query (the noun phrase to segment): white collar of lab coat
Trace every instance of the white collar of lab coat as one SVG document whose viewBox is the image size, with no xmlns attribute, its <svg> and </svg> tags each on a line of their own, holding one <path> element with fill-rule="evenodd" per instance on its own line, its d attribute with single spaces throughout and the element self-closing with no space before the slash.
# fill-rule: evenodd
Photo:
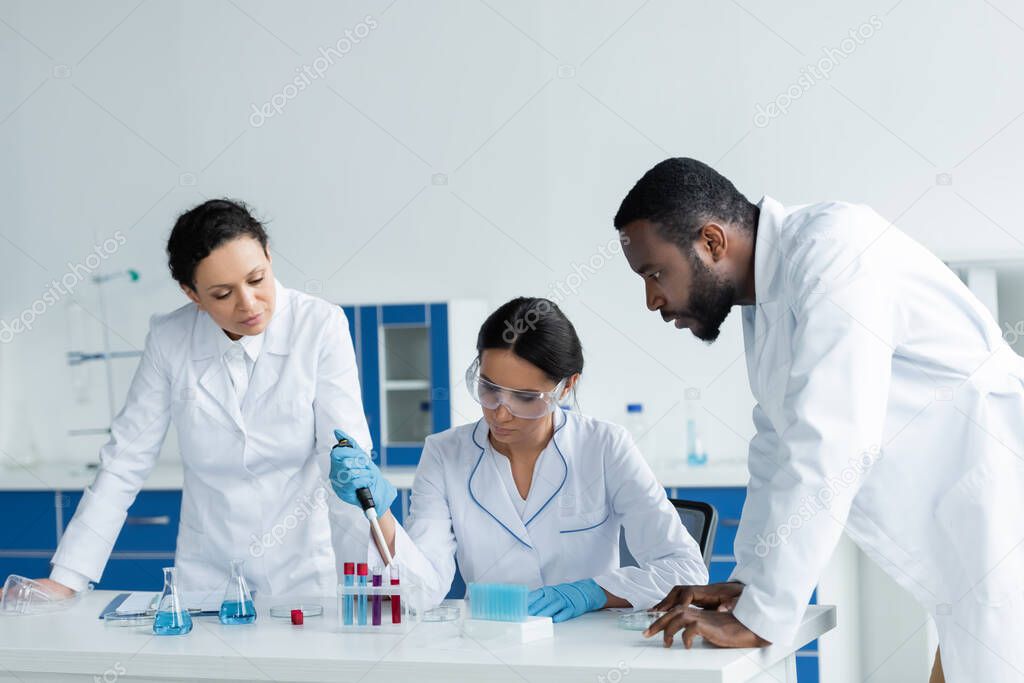
<svg viewBox="0 0 1024 683">
<path fill-rule="evenodd" d="M 480 451 L 468 478 L 467 485 L 471 500 L 483 510 L 501 527 L 526 547 L 532 547 L 527 527 L 548 507 L 563 488 L 568 477 L 568 463 L 559 445 L 560 433 L 569 420 L 563 409 L 556 409 L 555 414 L 555 427 L 550 444 L 558 458 L 546 457 L 538 466 L 524 514 L 520 517 L 509 497 L 493 461 L 485 457 L 489 434 L 489 427 L 484 419 L 479 420 L 472 433 L 472 441 Z"/>
<path fill-rule="evenodd" d="M 257 361 L 264 342 L 265 331 L 257 335 L 247 336 L 243 336 L 236 340 L 231 340 L 226 333 L 221 330 L 223 339 L 218 341 L 218 348 L 222 356 L 229 350 L 236 345 L 240 346 L 244 353 L 253 364 Z"/>
<path fill-rule="evenodd" d="M 785 207 L 777 201 L 766 195 L 758 203 L 760 212 L 755 243 L 755 304 L 768 303 L 778 298 L 783 283 L 779 281 L 779 272 L 782 262 L 786 255 L 780 251 L 780 231 L 786 216 Z"/>
<path fill-rule="evenodd" d="M 242 346 L 249 358 L 255 362 L 263 349 L 279 355 L 287 355 L 291 348 L 291 335 L 293 312 L 295 301 L 292 291 L 283 287 L 275 277 L 275 311 L 267 328 L 259 335 L 242 338 Z M 195 331 L 192 337 L 192 358 L 196 360 L 222 355 L 233 343 L 207 313 L 199 310 Z"/>
</svg>

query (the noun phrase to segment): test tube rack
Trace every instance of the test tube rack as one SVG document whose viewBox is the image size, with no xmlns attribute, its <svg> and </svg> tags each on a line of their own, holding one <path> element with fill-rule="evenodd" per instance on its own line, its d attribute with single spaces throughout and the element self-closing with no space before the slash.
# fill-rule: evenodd
<svg viewBox="0 0 1024 683">
<path fill-rule="evenodd" d="M 343 632 L 386 633 L 404 633 L 411 629 L 417 618 L 415 611 L 411 609 L 404 586 L 383 585 L 379 586 L 355 584 L 350 587 L 340 583 L 337 587 L 337 617 L 339 629 Z"/>
</svg>

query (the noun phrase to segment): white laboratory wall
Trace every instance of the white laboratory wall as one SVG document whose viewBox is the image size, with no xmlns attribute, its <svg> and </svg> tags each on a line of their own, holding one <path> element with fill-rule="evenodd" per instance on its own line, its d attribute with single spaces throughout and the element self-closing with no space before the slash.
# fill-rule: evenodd
<svg viewBox="0 0 1024 683">
<path fill-rule="evenodd" d="M 790 204 L 834 197 L 869 203 L 945 256 L 967 253 L 1022 254 L 1012 189 L 1022 178 L 1018 150 L 1024 138 L 1024 91 L 1015 86 L 1024 47 L 1010 4 L 944 1 L 942 12 L 919 0 L 822 7 L 817 3 L 571 2 L 334 2 L 330 3 L 212 2 L 5 2 L 0 5 L 0 72 L 9 87 L 0 92 L 0 199 L 5 207 L 0 256 L 6 279 L 0 295 L 0 320 L 9 321 L 39 301 L 49 282 L 75 270 L 107 238 L 124 236 L 101 270 L 138 269 L 142 280 L 107 284 L 110 334 L 117 349 L 141 349 L 148 316 L 184 302 L 165 270 L 163 244 L 175 215 L 210 196 L 242 197 L 269 223 L 279 279 L 337 301 L 395 301 L 482 298 L 492 307 L 519 293 L 555 296 L 578 326 L 588 356 L 581 407 L 602 418 L 621 419 L 626 402 L 644 402 L 656 448 L 669 453 L 683 442 L 684 389 L 700 389 L 698 425 L 713 460 L 743 460 L 751 426 L 738 320 L 734 314 L 717 345 L 708 348 L 644 310 L 641 285 L 614 248 L 611 218 L 624 193 L 646 168 L 668 155 L 693 155 L 717 166 L 753 199 L 767 192 Z M 108 418 L 100 365 L 72 370 L 63 361 L 67 349 L 98 349 L 102 329 L 95 285 L 82 281 L 71 296 L 40 307 L 31 330 L 0 346 L 2 447 L 14 458 L 91 458 L 100 439 L 64 437 L 68 429 L 102 426 Z M 134 362 L 116 363 L 117 396 L 123 395 Z M 270 117 L 254 113 L 269 102 L 280 106 Z M 772 102 L 786 106 L 786 113 L 770 118 Z M 289 87 L 295 77 L 310 83 L 300 92 Z"/>
<path fill-rule="evenodd" d="M 149 316 L 185 302 L 167 274 L 162 247 L 175 216 L 209 196 L 245 199 L 268 224 L 279 279 L 339 302 L 483 299 L 491 308 L 516 295 L 549 295 L 561 303 L 580 331 L 588 361 L 580 397 L 584 412 L 620 420 L 627 402 L 644 402 L 659 449 L 682 448 L 685 389 L 700 390 L 698 422 L 712 461 L 742 461 L 752 428 L 739 322 L 734 313 L 717 344 L 707 347 L 645 311 L 640 281 L 615 252 L 611 219 L 623 195 L 646 169 L 666 156 L 690 155 L 714 164 L 754 200 L 767 193 L 789 204 L 836 198 L 868 203 L 947 259 L 1023 258 L 1024 234 L 1017 202 L 1022 187 L 1024 10 L 1008 0 L 894 0 L 838 3 L 745 1 L 734 2 L 489 0 L 325 2 L 97 2 L 2 0 L 0 9 L 0 233 L 0 326 L 37 307 L 31 331 L 0 336 L 0 446 L 7 462 L 94 458 L 101 438 L 68 438 L 67 430 L 103 426 L 109 419 L 100 364 L 71 370 L 63 359 L 68 350 L 98 350 L 103 330 L 96 287 L 86 280 L 50 304 L 43 292 L 100 249 L 102 272 L 136 268 L 143 279 L 107 284 L 108 327 L 115 349 L 141 349 Z M 122 397 L 135 363 L 119 360 L 115 369 L 116 394 Z M 327 70 L 299 92 L 288 84 L 324 64 Z M 340 42 L 344 51 L 327 64 L 321 53 Z M 268 102 L 282 105 L 271 117 L 253 114 Z M 111 237 L 124 241 L 108 254 L 102 244 Z"/>
</svg>

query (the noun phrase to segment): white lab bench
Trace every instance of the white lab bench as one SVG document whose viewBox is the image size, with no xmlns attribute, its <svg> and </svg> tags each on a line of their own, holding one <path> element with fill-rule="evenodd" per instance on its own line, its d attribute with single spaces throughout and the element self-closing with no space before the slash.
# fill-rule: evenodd
<svg viewBox="0 0 1024 683">
<path fill-rule="evenodd" d="M 595 612 L 556 626 L 554 638 L 522 645 L 495 641 L 477 641 L 461 636 L 456 624 L 420 623 L 404 634 L 339 633 L 334 598 L 321 599 L 326 611 L 322 617 L 308 617 L 303 626 L 292 626 L 288 620 L 272 619 L 257 597 L 258 621 L 251 626 L 223 626 L 213 617 L 194 618 L 194 630 L 186 636 L 155 637 L 148 628 L 109 627 L 96 617 L 117 593 L 113 591 L 92 591 L 70 610 L 53 614 L 0 618 L 0 681 L 77 681 L 262 680 L 285 681 L 415 681 L 419 683 L 461 681 L 563 682 L 577 680 L 641 683 L 649 681 L 685 681 L 689 683 L 796 682 L 795 650 L 835 627 L 835 607 L 810 606 L 793 644 L 757 650 L 723 650 L 698 641 L 690 651 L 677 644 L 665 650 L 659 638 L 645 639 L 638 633 L 618 629 L 615 611 Z"/>
</svg>

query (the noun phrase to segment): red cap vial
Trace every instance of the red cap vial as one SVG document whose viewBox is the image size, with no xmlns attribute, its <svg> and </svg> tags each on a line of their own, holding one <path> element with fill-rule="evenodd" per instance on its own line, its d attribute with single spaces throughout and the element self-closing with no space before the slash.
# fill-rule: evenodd
<svg viewBox="0 0 1024 683">
<path fill-rule="evenodd" d="M 355 562 L 345 562 L 343 566 L 343 571 L 344 575 L 355 575 Z"/>
<path fill-rule="evenodd" d="M 368 576 L 368 563 L 358 563 L 357 568 L 357 574 L 360 576 Z"/>
</svg>

